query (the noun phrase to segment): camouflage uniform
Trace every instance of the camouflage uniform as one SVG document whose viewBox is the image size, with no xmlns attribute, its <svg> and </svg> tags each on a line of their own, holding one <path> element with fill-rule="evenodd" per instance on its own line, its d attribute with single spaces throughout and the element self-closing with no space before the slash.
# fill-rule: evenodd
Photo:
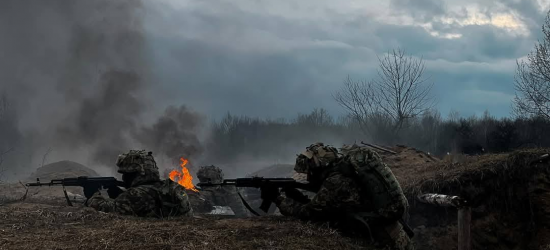
<svg viewBox="0 0 550 250">
<path fill-rule="evenodd" d="M 231 208 L 237 217 L 249 217 L 250 215 L 249 211 L 245 207 L 237 193 L 235 187 L 227 186 L 215 186 L 211 187 L 202 187 L 200 191 L 201 194 L 210 204 L 218 206 L 227 206 Z M 200 167 L 199 171 L 197 172 L 197 176 L 200 182 L 206 183 L 208 182 L 215 183 L 219 183 L 223 182 L 224 177 L 221 168 L 213 166 L 206 166 Z"/>
<path fill-rule="evenodd" d="M 301 203 L 288 197 L 279 196 L 275 202 L 283 215 L 298 217 L 305 220 L 326 221 L 350 231 L 363 229 L 362 235 L 365 235 L 376 243 L 375 245 L 385 249 L 413 249 L 410 239 L 396 218 L 390 217 L 400 212 L 390 213 L 397 207 L 402 206 L 391 203 L 383 208 L 378 207 L 381 203 L 376 197 L 372 195 L 373 191 L 366 191 L 366 187 L 376 191 L 384 189 L 379 187 L 369 187 L 360 179 L 348 172 L 356 161 L 355 148 L 344 148 L 344 152 L 348 153 L 341 157 L 334 147 L 325 146 L 321 143 L 311 145 L 304 153 L 297 157 L 295 169 L 298 173 L 307 173 L 309 182 L 319 187 L 319 191 L 309 202 Z M 378 166 L 384 163 L 371 151 L 366 151 L 362 148 L 362 152 L 371 152 L 369 160 L 365 164 Z M 397 192 L 402 194 L 400 187 Z"/>
<path fill-rule="evenodd" d="M 127 186 L 127 190 L 113 199 L 102 196 L 100 192 L 95 193 L 88 202 L 88 206 L 103 212 L 114 212 L 125 215 L 131 215 L 145 217 L 156 217 L 160 218 L 170 216 L 192 216 L 192 211 L 185 188 L 170 180 L 161 181 L 156 163 L 151 153 L 147 154 L 144 150 L 130 150 L 129 153 L 120 155 L 116 164 L 119 168 L 118 172 L 123 174 L 123 180 Z"/>
</svg>

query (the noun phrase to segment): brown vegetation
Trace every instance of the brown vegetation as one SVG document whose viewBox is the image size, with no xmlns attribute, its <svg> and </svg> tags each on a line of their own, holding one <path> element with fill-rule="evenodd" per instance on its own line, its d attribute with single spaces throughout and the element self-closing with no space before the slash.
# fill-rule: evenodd
<svg viewBox="0 0 550 250">
<path fill-rule="evenodd" d="M 469 201 L 472 208 L 472 225 L 473 249 L 539 249 L 550 244 L 550 208 L 550 159 L 540 157 L 550 153 L 550 149 L 539 149 L 521 150 L 509 153 L 474 156 L 450 155 L 441 160 L 419 150 L 403 146 L 390 148 L 398 154 L 377 150 L 386 163 L 397 177 L 410 203 L 410 224 L 416 234 L 413 240 L 418 249 L 457 249 L 457 212 L 455 208 L 443 208 L 417 202 L 417 196 L 424 193 L 436 193 L 459 196 Z M 295 173 L 293 178 L 305 180 L 305 175 Z"/>
<path fill-rule="evenodd" d="M 156 219 L 146 219 L 102 213 L 88 208 L 68 207 L 61 205 L 51 205 L 31 203 L 18 203 L 0 207 L 0 249 L 363 249 L 360 244 L 342 236 L 330 228 L 301 222 L 281 216 L 260 217 L 248 219 L 222 219 L 218 217 L 206 216 L 188 218 Z"/>
<path fill-rule="evenodd" d="M 550 153 L 550 149 L 533 149 L 517 151 L 512 153 L 465 157 L 460 161 L 432 161 L 422 164 L 420 159 L 426 159 L 426 154 L 414 153 L 402 156 L 384 156 L 394 172 L 400 181 L 411 205 L 410 214 L 410 224 L 417 231 L 416 244 L 424 249 L 449 249 L 449 242 L 457 242 L 456 219 L 456 209 L 452 208 L 447 209 L 439 208 L 417 202 L 416 197 L 423 193 L 438 193 L 459 196 L 468 200 L 473 208 L 472 223 L 472 232 L 474 249 L 539 249 L 550 244 L 550 232 L 547 228 L 550 221 L 550 188 L 549 170 L 550 164 L 547 158 L 540 157 Z M 410 159 L 407 161 L 391 161 L 392 157 L 400 157 Z M 409 149 L 404 152 L 417 152 Z"/>
</svg>

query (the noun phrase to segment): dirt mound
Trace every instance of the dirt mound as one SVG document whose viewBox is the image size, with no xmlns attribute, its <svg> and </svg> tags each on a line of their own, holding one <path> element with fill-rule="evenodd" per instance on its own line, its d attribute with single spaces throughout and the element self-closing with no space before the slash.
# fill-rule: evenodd
<svg viewBox="0 0 550 250">
<path fill-rule="evenodd" d="M 40 178 L 40 180 L 50 180 L 55 179 L 75 177 L 82 176 L 88 176 L 95 177 L 99 176 L 95 171 L 81 164 L 75 162 L 69 161 L 61 161 L 49 164 L 48 164 L 37 169 L 29 178 L 31 180 L 36 180 L 36 178 Z"/>
<path fill-rule="evenodd" d="M 260 170 L 250 174 L 247 176 L 257 176 L 264 177 L 279 178 L 292 177 L 294 170 L 293 171 L 294 165 L 292 164 L 276 164 Z"/>
<path fill-rule="evenodd" d="M 538 249 L 543 246 L 550 244 L 550 232 L 547 228 L 550 224 L 550 180 L 549 176 L 550 164 L 547 158 L 540 157 L 549 153 L 549 148 L 517 151 L 512 153 L 465 157 L 460 163 L 443 161 L 437 163 L 421 165 L 412 165 L 406 168 L 398 168 L 392 169 L 398 178 L 411 206 L 411 226 L 417 228 L 418 236 L 416 242 L 424 247 L 432 249 L 448 249 L 448 241 L 456 242 L 457 233 L 456 228 L 456 209 L 450 209 L 438 208 L 417 202 L 416 197 L 423 193 L 437 193 L 449 195 L 456 195 L 468 200 L 472 207 L 472 233 L 474 249 Z"/>
<path fill-rule="evenodd" d="M 370 148 L 377 152 L 383 160 L 392 170 L 398 179 L 403 179 L 407 176 L 416 172 L 416 169 L 423 168 L 428 168 L 437 164 L 441 163 L 441 160 L 417 149 L 400 145 L 398 145 L 392 148 L 382 148 L 393 152 L 390 152 L 376 148 Z M 306 181 L 306 175 L 304 174 L 297 173 L 293 171 L 291 177 L 299 181 Z"/>
<path fill-rule="evenodd" d="M 58 161 L 60 162 L 51 163 L 39 168 L 29 176 L 26 182 L 36 182 L 37 178 L 39 178 L 41 183 L 47 183 L 51 180 L 55 179 L 70 178 L 82 176 L 98 177 L 99 175 L 93 170 L 81 164 L 70 161 Z M 49 197 L 58 197 L 63 195 L 63 188 L 59 186 L 47 186 L 43 187 L 29 187 L 29 195 L 35 195 Z M 74 194 L 83 195 L 83 191 L 81 187 L 66 187 L 67 191 Z"/>
<path fill-rule="evenodd" d="M 397 145 L 397 146 L 390 149 L 396 153 L 396 154 L 380 150 L 374 149 L 383 158 L 385 163 L 392 167 L 392 169 L 407 167 L 413 165 L 423 165 L 437 163 L 441 162 L 441 160 L 429 154 L 417 149 L 401 145 Z"/>
</svg>

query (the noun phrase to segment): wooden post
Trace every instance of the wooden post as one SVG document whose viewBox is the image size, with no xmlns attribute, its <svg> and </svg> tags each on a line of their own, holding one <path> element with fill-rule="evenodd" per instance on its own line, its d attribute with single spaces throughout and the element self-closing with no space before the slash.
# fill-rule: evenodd
<svg viewBox="0 0 550 250">
<path fill-rule="evenodd" d="M 471 250 L 471 236 L 470 232 L 471 218 L 471 208 L 466 200 L 456 196 L 452 196 L 439 194 L 424 194 L 417 197 L 418 200 L 424 203 L 442 207 L 454 207 L 458 209 L 458 250 Z"/>
<path fill-rule="evenodd" d="M 470 232 L 471 212 L 471 208 L 469 207 L 463 207 L 458 209 L 458 250 L 471 250 L 471 237 Z"/>
</svg>

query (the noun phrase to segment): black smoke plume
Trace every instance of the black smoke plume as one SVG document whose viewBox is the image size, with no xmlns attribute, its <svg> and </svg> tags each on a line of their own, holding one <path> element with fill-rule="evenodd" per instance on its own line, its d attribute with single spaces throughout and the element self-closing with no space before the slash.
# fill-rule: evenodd
<svg viewBox="0 0 550 250">
<path fill-rule="evenodd" d="M 185 129 L 195 129 L 198 125 L 197 115 L 185 109 L 169 108 L 161 119 L 151 125 L 145 124 L 151 120 L 143 115 L 159 108 L 150 90 L 159 87 L 155 76 L 149 71 L 151 50 L 142 23 L 147 12 L 141 0 L 1 0 L 0 7 L 0 92 L 5 92 L 13 114 L 11 120 L 3 119 L 2 128 L 11 126 L 17 128 L 0 130 L 0 138 L 18 135 L 2 148 L 16 147 L 11 153 L 4 155 L 4 166 L 16 172 L 39 166 L 46 152 L 50 152 L 45 163 L 60 160 L 72 160 L 91 166 L 107 166 L 113 168 L 116 155 L 133 148 L 154 149 L 168 156 L 181 152 L 201 153 L 200 141 Z M 186 124 L 175 124 L 184 120 Z"/>
<path fill-rule="evenodd" d="M 136 137 L 143 145 L 147 145 L 153 150 L 164 153 L 170 159 L 179 159 L 179 157 L 184 157 L 188 158 L 202 155 L 204 149 L 199 140 L 198 135 L 205 119 L 203 116 L 189 109 L 185 106 L 176 107 L 170 106 L 165 110 L 164 115 L 159 118 L 153 125 L 141 128 Z"/>
</svg>

